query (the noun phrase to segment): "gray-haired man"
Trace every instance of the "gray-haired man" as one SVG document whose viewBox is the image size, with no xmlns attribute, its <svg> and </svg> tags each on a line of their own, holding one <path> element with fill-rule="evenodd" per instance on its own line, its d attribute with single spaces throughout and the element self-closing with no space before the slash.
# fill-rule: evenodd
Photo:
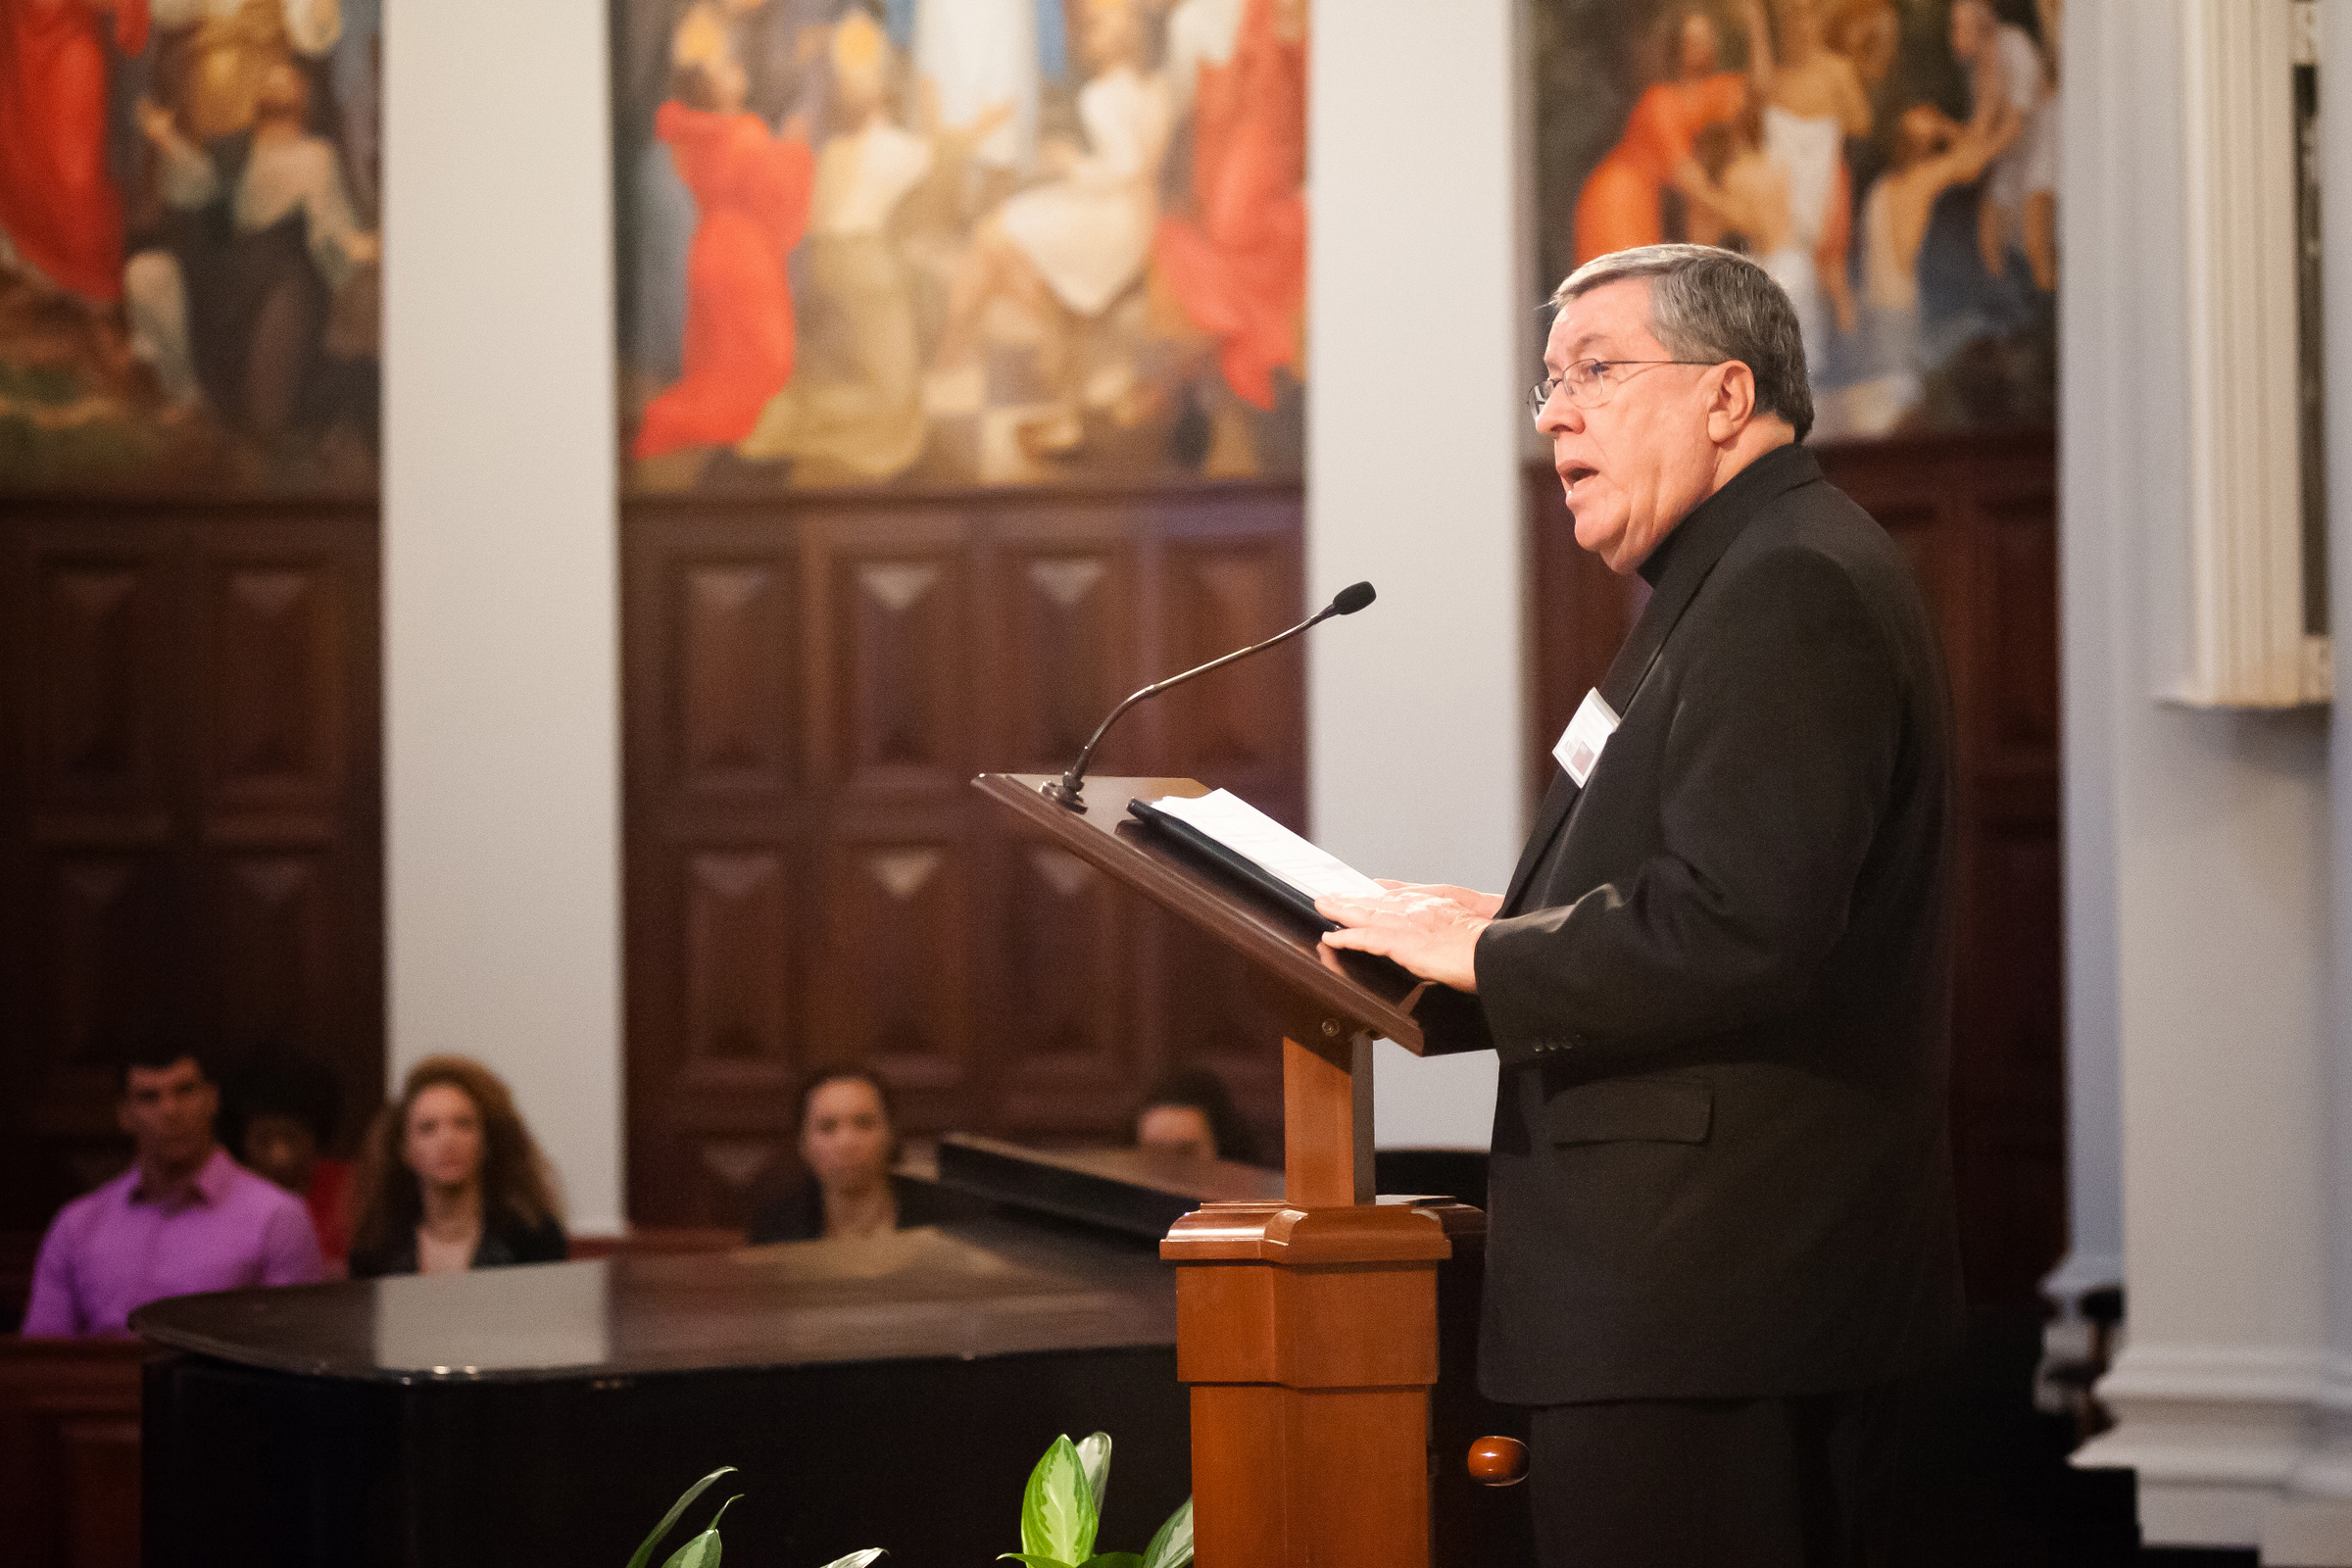
<svg viewBox="0 0 2352 1568">
<path fill-rule="evenodd" d="M 1534 1406 L 1531 1500 L 1548 1565 L 1805 1565 L 1891 1561 L 1889 1499 L 1901 1383 L 1948 1348 L 1958 1324 L 1957 1266 L 1944 1121 L 1950 998 L 1952 736 L 1946 676 L 1932 620 L 1897 546 L 1822 474 L 1801 444 L 1812 411 L 1793 308 L 1753 262 L 1708 247 L 1657 246 L 1597 258 L 1562 284 L 1536 404 L 1584 547 L 1653 590 L 1638 625 L 1556 752 L 1562 765 L 1504 896 L 1431 885 L 1322 906 L 1347 927 L 1326 942 L 1383 954 L 1456 990 L 1450 1045 L 1500 1056 L 1481 1384 L 1493 1398 Z"/>
</svg>

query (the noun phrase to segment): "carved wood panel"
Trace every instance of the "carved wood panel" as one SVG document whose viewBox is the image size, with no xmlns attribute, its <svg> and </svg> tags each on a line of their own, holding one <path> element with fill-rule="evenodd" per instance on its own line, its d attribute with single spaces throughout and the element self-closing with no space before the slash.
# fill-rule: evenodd
<svg viewBox="0 0 2352 1568">
<path fill-rule="evenodd" d="M 2054 440 L 2046 433 L 1923 438 L 1819 451 L 1826 473 L 1884 524 L 1907 553 L 1944 637 L 1959 733 L 1960 861 L 1952 1125 L 1970 1295 L 1981 1301 L 2028 1301 L 2064 1250 L 2063 917 L 2058 827 L 2058 652 Z M 1541 783 L 1550 779 L 1549 745 L 1588 688 L 1597 683 L 1639 606 L 1639 579 L 1617 579 L 1576 546 L 1558 483 L 1546 466 L 1528 469 L 1536 655 L 1531 745 Z"/>
<path fill-rule="evenodd" d="M 113 1118 L 116 1055 L 131 1034 L 171 1031 L 224 1059 L 272 1037 L 318 1055 L 339 1073 L 353 1123 L 381 1093 L 382 968 L 375 507 L 10 501 L 0 506 L 0 1228 L 40 1228 L 57 1202 L 112 1172 L 124 1154 Z"/>
<path fill-rule="evenodd" d="M 814 1066 L 858 1061 L 887 1077 L 911 1134 L 969 1129 L 1054 1141 L 1117 1137 L 1146 1082 L 1172 1056 L 1217 1061 L 1261 1123 L 1279 1124 L 1276 1032 L 1232 972 L 1187 958 L 1161 923 L 1082 865 L 998 822 L 968 786 L 978 770 L 1059 770 L 1117 700 L 1140 684 L 1283 628 L 1300 614 L 1300 510 L 1297 488 L 1214 487 L 1193 494 L 970 495 L 806 500 L 779 509 L 637 499 L 624 512 L 623 617 L 630 1207 L 639 1224 L 742 1223 L 790 1169 L 791 1091 Z M 1096 760 L 1098 772 L 1184 772 L 1238 789 L 1294 822 L 1303 808 L 1302 665 L 1296 658 L 1231 672 L 1201 705 L 1146 704 L 1110 733 Z M 1200 1025 L 1169 1038 L 1170 1004 Z"/>
</svg>

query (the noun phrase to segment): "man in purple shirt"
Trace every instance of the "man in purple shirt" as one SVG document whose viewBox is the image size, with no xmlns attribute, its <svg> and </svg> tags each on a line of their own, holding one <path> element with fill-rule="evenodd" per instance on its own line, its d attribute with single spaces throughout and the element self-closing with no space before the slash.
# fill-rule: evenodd
<svg viewBox="0 0 2352 1568">
<path fill-rule="evenodd" d="M 134 1142 L 136 1158 L 130 1171 L 63 1207 L 42 1242 L 22 1333 L 27 1339 L 123 1335 L 128 1314 L 143 1303 L 169 1296 L 241 1288 L 316 1282 L 323 1273 L 311 1216 L 301 1200 L 236 1164 L 212 1139 L 219 1095 L 192 1054 L 150 1051 L 127 1066 L 118 1119 Z"/>
</svg>

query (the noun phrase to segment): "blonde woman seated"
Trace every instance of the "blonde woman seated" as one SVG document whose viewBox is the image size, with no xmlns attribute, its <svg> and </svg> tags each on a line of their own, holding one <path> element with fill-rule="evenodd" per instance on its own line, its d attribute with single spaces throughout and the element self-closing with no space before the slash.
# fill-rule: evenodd
<svg viewBox="0 0 2352 1568">
<path fill-rule="evenodd" d="M 470 1268 L 564 1260 L 568 1244 L 547 1165 L 525 1127 L 504 1083 L 480 1063 L 459 1056 L 434 1056 L 418 1062 L 408 1074 L 400 1100 L 380 1112 L 369 1131 L 362 1155 L 350 1262 L 353 1277 L 462 1271 Z"/>
</svg>

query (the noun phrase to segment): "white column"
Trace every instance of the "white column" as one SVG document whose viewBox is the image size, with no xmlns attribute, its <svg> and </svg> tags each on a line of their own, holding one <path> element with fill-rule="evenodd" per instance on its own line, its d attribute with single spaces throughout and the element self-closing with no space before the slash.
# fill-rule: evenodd
<svg viewBox="0 0 2352 1568">
<path fill-rule="evenodd" d="M 2333 845 L 2329 913 L 2330 1008 L 2325 1037 L 2328 1126 L 2326 1214 L 2330 1248 L 2326 1350 L 2316 1414 L 2320 1442 L 2294 1471 L 2289 1501 L 2266 1520 L 2264 1558 L 2280 1563 L 2352 1563 L 2352 746 L 2339 728 L 2330 737 L 2328 777 Z M 2329 603 L 2337 694 L 2352 702 L 2352 179 L 2337 177 L 2324 199 L 2323 318 L 2328 328 L 2326 353 L 2328 481 L 2329 500 Z M 2328 0 L 2321 9 L 2321 159 L 2325 170 L 2352 171 L 2352 0 Z"/>
<path fill-rule="evenodd" d="M 2136 1468 L 2142 1529 L 2150 1544 L 2255 1544 L 2304 1452 L 2321 1365 L 2327 1261 L 2324 1062 L 2335 1027 L 2328 1015 L 2328 770 L 2325 713 L 2189 710 L 2151 696 L 2176 654 L 2188 606 L 2181 94 L 2180 7 L 2206 0 L 2148 0 L 2143 5 L 2070 7 L 2065 54 L 2062 487 L 2070 996 L 2078 1089 L 2111 1040 L 2118 1071 L 2128 1345 L 2101 1390 L 2120 1425 L 2078 1454 L 2078 1463 Z"/>
<path fill-rule="evenodd" d="M 1308 597 L 1316 601 L 1358 577 L 1375 582 L 1380 602 L 1357 618 L 1324 627 L 1309 651 L 1310 828 L 1321 843 L 1370 874 L 1502 889 L 1521 844 L 1522 560 L 1519 450 L 1526 288 L 1521 281 L 1514 5 L 1511 0 L 1352 0 L 1343 16 L 1321 12 L 1312 56 L 1309 472 L 1306 540 Z M 1383 1146 L 1486 1146 L 1495 1068 L 1491 1054 L 1417 1061 L 1385 1043 L 1377 1062 L 1376 1135 Z"/>
<path fill-rule="evenodd" d="M 386 270 L 383 562 L 388 999 L 393 1078 L 421 1055 L 451 1051 L 480 1058 L 506 1079 L 565 1185 L 574 1232 L 616 1232 L 621 1224 L 616 538 L 606 8 L 574 0 L 405 0 L 385 34 Z"/>
</svg>

